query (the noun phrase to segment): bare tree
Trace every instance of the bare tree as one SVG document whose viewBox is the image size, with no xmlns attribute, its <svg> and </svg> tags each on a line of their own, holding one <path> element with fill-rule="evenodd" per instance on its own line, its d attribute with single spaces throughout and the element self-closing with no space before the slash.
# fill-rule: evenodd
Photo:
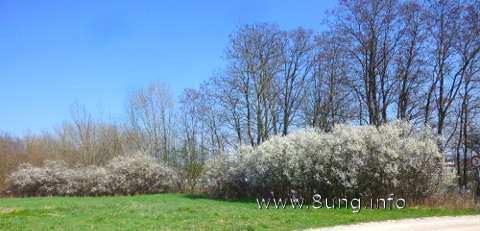
<svg viewBox="0 0 480 231">
<path fill-rule="evenodd" d="M 278 93 L 282 118 L 282 135 L 287 135 L 292 122 L 297 116 L 297 112 L 302 104 L 305 97 L 307 79 L 313 71 L 313 59 L 315 44 L 314 46 L 312 32 L 304 29 L 299 28 L 299 29 L 284 33 L 283 43 L 281 49 L 281 62 L 282 68 L 279 74 L 279 93 Z M 277 134 L 276 129 L 274 129 L 274 133 Z M 276 127 L 275 123 L 272 124 L 277 128 Z"/>
<path fill-rule="evenodd" d="M 410 121 L 420 118 L 421 99 L 422 89 L 426 81 L 425 64 L 425 57 L 423 54 L 425 51 L 424 43 L 426 38 L 424 22 L 422 16 L 423 10 L 423 6 L 417 2 L 412 1 L 403 3 L 400 7 L 399 17 L 401 29 L 400 33 L 402 34 L 395 57 L 395 74 L 397 85 L 397 98 L 396 102 L 397 106 L 397 118 Z"/>
<path fill-rule="evenodd" d="M 175 128 L 175 120 L 174 102 L 167 87 L 163 84 L 156 82 L 144 89 L 140 89 L 136 94 L 132 96 L 128 104 L 128 110 L 129 120 L 128 127 L 131 131 L 130 134 L 132 139 L 136 141 L 136 144 L 139 149 L 148 153 L 151 155 L 168 163 L 175 164 L 176 159 L 174 154 L 176 142 L 175 137 L 176 133 Z"/>
<path fill-rule="evenodd" d="M 220 75 L 210 79 L 206 84 L 210 85 L 210 90 L 206 91 L 213 104 L 217 104 L 218 108 L 216 112 L 219 117 L 218 126 L 225 126 L 233 131 L 236 142 L 232 142 L 226 139 L 227 142 L 236 147 L 245 143 L 249 143 L 244 141 L 245 139 L 246 141 L 243 123 L 245 117 L 243 111 L 242 97 L 244 96 L 243 92 L 239 88 L 232 77 L 224 73 L 224 75 Z"/>
<path fill-rule="evenodd" d="M 57 157 L 63 159 L 72 164 L 81 166 L 96 165 L 102 165 L 115 156 L 123 153 L 122 136 L 120 129 L 116 124 L 100 120 L 95 118 L 82 106 L 78 104 L 74 104 L 71 109 L 71 113 L 72 121 L 64 122 L 61 126 L 56 129 L 56 136 L 57 136 L 55 152 Z"/>
<path fill-rule="evenodd" d="M 311 75 L 309 76 L 306 91 L 307 93 L 305 102 L 302 105 L 304 115 L 304 119 L 309 126 L 316 127 L 326 131 L 330 130 L 336 123 L 345 122 L 353 118 L 354 109 L 351 105 L 352 96 L 347 75 L 348 72 L 346 51 L 342 47 L 341 40 L 334 31 L 327 31 L 318 36 L 316 40 L 318 45 L 315 57 L 313 60 L 313 70 Z"/>
<path fill-rule="evenodd" d="M 280 69 L 281 41 L 282 32 L 277 29 L 276 26 L 269 24 L 257 24 L 253 25 L 246 25 L 240 28 L 231 35 L 231 44 L 227 50 L 227 58 L 229 62 L 228 71 L 234 80 L 230 82 L 236 85 L 232 87 L 241 92 L 243 98 L 242 102 L 246 117 L 246 128 L 248 140 L 251 145 L 257 145 L 268 139 L 272 125 L 271 100 L 275 99 L 274 83 L 275 77 L 278 73 Z"/>
<path fill-rule="evenodd" d="M 395 25 L 397 16 L 397 1 L 393 0 L 342 0 L 339 7 L 336 12 L 336 25 L 337 29 L 345 41 L 344 46 L 351 58 L 351 66 L 353 70 L 352 76 L 352 87 L 366 107 L 368 112 L 368 120 L 370 124 L 378 125 L 388 120 L 388 108 L 392 101 L 392 96 L 394 85 L 393 78 L 391 73 L 393 56 L 399 39 L 398 29 Z"/>
<path fill-rule="evenodd" d="M 476 41 L 472 43 L 471 38 L 466 41 L 460 37 L 462 34 L 462 20 L 461 16 L 465 10 L 459 1 L 449 0 L 440 0 L 436 1 L 432 1 L 425 12 L 428 24 L 428 30 L 431 46 L 429 47 L 432 61 L 430 67 L 432 75 L 425 110 L 425 122 L 430 121 L 430 115 L 432 111 L 432 102 L 435 103 L 436 116 L 437 118 L 435 123 L 438 134 L 443 134 L 446 120 L 454 101 L 459 94 L 461 83 L 464 78 L 469 65 L 475 58 L 480 51 L 480 47 Z M 459 44 L 467 42 L 462 46 Z"/>
<path fill-rule="evenodd" d="M 480 38 L 477 36 L 480 34 L 479 17 L 479 10 L 480 6 L 476 5 L 474 0 L 468 5 L 462 6 L 461 19 L 460 18 L 462 26 L 459 29 L 459 40 L 455 47 L 455 51 L 459 54 L 459 63 L 465 65 L 465 70 L 462 70 L 461 75 L 462 80 L 463 80 L 459 89 L 461 99 L 458 105 L 458 124 L 454 125 L 459 128 L 456 146 L 456 157 L 457 163 L 463 162 L 463 172 L 460 172 L 460 163 L 457 167 L 457 174 L 464 176 L 459 180 L 459 184 L 467 188 L 468 180 L 468 161 L 470 153 L 470 147 L 468 143 L 469 139 L 470 128 L 474 127 L 474 121 L 471 121 L 476 110 L 471 102 L 475 100 L 474 96 L 479 94 L 478 77 L 480 70 L 479 62 L 480 58 L 478 54 L 480 46 Z M 461 150 L 463 150 L 463 161 L 461 161 Z"/>
</svg>

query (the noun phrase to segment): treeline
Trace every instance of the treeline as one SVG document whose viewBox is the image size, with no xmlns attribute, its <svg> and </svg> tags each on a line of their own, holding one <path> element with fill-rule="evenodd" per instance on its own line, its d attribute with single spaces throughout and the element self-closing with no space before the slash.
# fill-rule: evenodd
<svg viewBox="0 0 480 231">
<path fill-rule="evenodd" d="M 79 107 L 73 111 L 72 121 L 63 124 L 52 133 L 19 138 L 3 135 L 0 139 L 0 181 L 21 162 L 39 163 L 46 159 L 61 159 L 73 166 L 103 165 L 116 155 L 141 151 L 182 170 L 183 178 L 188 180 L 194 188 L 206 160 L 220 158 L 226 153 L 235 153 L 241 145 L 257 146 L 275 135 L 286 135 L 296 127 L 313 127 L 329 133 L 337 123 L 379 126 L 393 120 L 400 119 L 420 126 L 427 125 L 437 134 L 446 138 L 439 145 L 447 157 L 456 160 L 459 185 L 467 187 L 471 175 L 468 159 L 474 152 L 469 146 L 480 125 L 480 2 L 476 0 L 447 0 L 405 1 L 383 0 L 340 0 L 337 7 L 325 15 L 325 30 L 318 32 L 303 28 L 284 30 L 273 24 L 265 23 L 240 26 L 232 32 L 225 53 L 226 66 L 196 89 L 186 89 L 177 101 L 162 83 L 154 83 L 131 96 L 128 102 L 126 122 L 109 122 L 96 119 Z"/>
</svg>

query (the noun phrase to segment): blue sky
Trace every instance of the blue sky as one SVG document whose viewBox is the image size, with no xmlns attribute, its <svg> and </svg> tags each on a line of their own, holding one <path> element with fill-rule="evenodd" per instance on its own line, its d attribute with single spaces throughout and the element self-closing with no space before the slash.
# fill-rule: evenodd
<svg viewBox="0 0 480 231">
<path fill-rule="evenodd" d="M 322 20 L 325 11 L 334 5 L 334 1 L 294 1 L 290 0 L 274 1 L 251 0 L 225 1 L 163 1 L 86 1 L 52 1 L 0 0 L 0 131 L 21 135 L 47 131 L 69 118 L 69 110 L 74 103 L 78 103 L 97 116 L 109 119 L 120 119 L 124 115 L 126 99 L 133 91 L 154 81 L 160 81 L 169 85 L 174 95 L 178 96 L 184 88 L 195 88 L 223 66 L 223 53 L 228 41 L 228 36 L 237 26 L 259 22 L 273 22 L 285 29 L 292 29 L 300 26 L 318 31 L 322 28 Z"/>
</svg>

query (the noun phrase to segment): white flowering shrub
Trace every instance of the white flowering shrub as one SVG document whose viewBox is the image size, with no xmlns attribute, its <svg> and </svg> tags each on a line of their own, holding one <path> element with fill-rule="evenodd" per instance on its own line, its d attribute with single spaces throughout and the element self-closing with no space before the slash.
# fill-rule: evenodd
<svg viewBox="0 0 480 231">
<path fill-rule="evenodd" d="M 175 172 L 164 164 L 160 163 L 149 156 L 141 154 L 129 156 L 119 156 L 108 162 L 105 167 L 108 173 L 107 182 L 108 187 L 116 194 L 126 195 L 152 193 L 158 193 L 167 191 L 169 185 L 173 185 L 177 179 Z"/>
<path fill-rule="evenodd" d="M 12 173 L 9 178 L 12 182 L 12 191 L 20 193 L 27 196 L 40 195 L 49 195 L 58 194 L 61 187 L 66 184 L 66 172 L 68 172 L 65 162 L 61 161 L 50 161 L 46 160 L 43 168 L 34 167 L 30 164 L 21 164 L 18 168 L 18 170 Z"/>
<path fill-rule="evenodd" d="M 255 196 L 259 194 L 267 194 L 273 191 L 279 193 L 287 193 L 291 190 L 307 193 L 317 192 L 327 196 L 353 195 L 358 196 L 377 196 L 393 193 L 414 197 L 422 197 L 435 189 L 440 180 L 442 156 L 437 144 L 439 140 L 433 136 L 428 128 L 416 129 L 409 123 L 395 121 L 379 127 L 367 126 L 337 125 L 330 134 L 311 129 L 297 130 L 286 136 L 276 136 L 256 147 L 246 147 L 242 148 L 239 155 L 229 161 L 218 161 L 214 164 L 210 163 L 206 169 L 203 177 L 210 179 L 216 189 L 214 193 L 229 197 L 242 196 Z"/>
<path fill-rule="evenodd" d="M 177 176 L 174 170 L 159 162 L 151 157 L 141 153 L 137 153 L 133 155 L 117 157 L 111 160 L 103 167 L 94 166 L 77 168 L 68 168 L 64 161 L 45 161 L 44 167 L 34 167 L 29 164 L 21 164 L 16 171 L 9 175 L 9 179 L 11 187 L 10 191 L 17 195 L 30 196 L 62 195 L 75 196 L 121 195 L 123 195 L 166 192 L 177 180 Z"/>
<path fill-rule="evenodd" d="M 235 195 L 237 184 L 233 182 L 233 178 L 239 174 L 235 174 L 239 171 L 234 165 L 238 162 L 232 156 L 222 155 L 221 156 L 207 160 L 204 166 L 203 177 L 207 183 L 206 185 L 208 189 L 207 192 L 211 193 L 211 196 L 216 197 L 221 197 L 224 195 L 228 195 L 233 196 Z"/>
<path fill-rule="evenodd" d="M 112 190 L 109 186 L 109 172 L 103 167 L 89 166 L 91 167 L 86 167 L 69 169 L 65 174 L 67 177 L 66 183 L 60 186 L 58 195 L 79 196 L 90 196 L 109 195 L 114 194 Z"/>
</svg>

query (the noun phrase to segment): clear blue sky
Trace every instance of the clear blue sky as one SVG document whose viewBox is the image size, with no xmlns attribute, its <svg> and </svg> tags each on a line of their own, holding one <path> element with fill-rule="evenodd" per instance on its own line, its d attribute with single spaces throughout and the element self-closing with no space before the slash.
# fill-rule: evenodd
<svg viewBox="0 0 480 231">
<path fill-rule="evenodd" d="M 128 1 L 78 0 L 74 1 L 0 0 L 0 130 L 17 135 L 22 135 L 47 131 L 69 118 L 71 104 L 78 103 L 94 114 L 103 117 L 118 119 L 124 115 L 126 99 L 131 92 L 154 81 L 160 81 L 169 85 L 175 95 L 179 95 L 183 89 L 196 87 L 223 66 L 222 56 L 228 41 L 228 35 L 239 25 L 260 22 L 273 22 L 285 29 L 292 29 L 300 26 L 318 31 L 322 27 L 321 23 L 325 10 L 330 9 L 335 3 L 331 1 L 272 0 L 200 1 Z"/>
</svg>

